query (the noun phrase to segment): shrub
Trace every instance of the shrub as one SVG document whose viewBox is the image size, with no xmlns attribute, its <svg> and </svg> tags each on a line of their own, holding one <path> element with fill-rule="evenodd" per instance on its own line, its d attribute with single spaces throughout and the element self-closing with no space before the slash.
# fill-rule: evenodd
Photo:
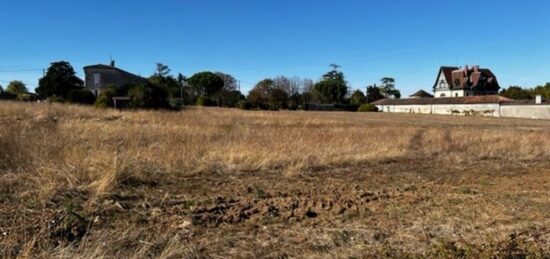
<svg viewBox="0 0 550 259">
<path fill-rule="evenodd" d="M 90 91 L 85 89 L 80 89 L 82 90 L 72 90 L 69 92 L 67 100 L 72 103 L 85 104 L 93 104 L 96 100 L 96 98 L 94 94 Z"/>
<path fill-rule="evenodd" d="M 47 98 L 47 102 L 52 103 L 63 103 L 66 101 L 62 98 L 54 95 L 52 96 L 51 96 Z"/>
<path fill-rule="evenodd" d="M 184 100 L 179 98 L 170 98 L 169 100 L 169 104 L 172 109 L 178 110 L 183 108 L 184 104 Z"/>
<path fill-rule="evenodd" d="M 108 108 L 112 107 L 111 100 L 107 95 L 101 94 L 97 97 L 97 98 L 94 105 L 99 108 Z"/>
<path fill-rule="evenodd" d="M 213 104 L 213 102 L 206 96 L 200 96 L 197 98 L 196 105 L 199 106 L 212 106 Z"/>
<path fill-rule="evenodd" d="M 162 108 L 169 108 L 170 106 L 168 100 L 168 93 L 165 89 L 150 83 L 146 83 L 133 86 L 129 89 L 128 94 L 131 99 L 130 102 L 130 107 L 135 108 L 151 108 L 155 109 Z"/>
<path fill-rule="evenodd" d="M 37 96 L 35 94 L 27 93 L 23 93 L 16 96 L 16 99 L 20 101 L 30 102 L 35 101 L 37 100 Z"/>
<path fill-rule="evenodd" d="M 343 111 L 356 112 L 360 106 L 361 105 L 347 104 L 336 104 L 334 105 L 333 106 L 333 110 L 336 111 Z"/>
<path fill-rule="evenodd" d="M 377 112 L 378 110 L 378 109 L 375 105 L 371 104 L 363 104 L 356 110 L 359 112 Z"/>
<path fill-rule="evenodd" d="M 106 108 L 113 107 L 113 103 L 112 98 L 116 96 L 117 96 L 118 87 L 115 85 L 108 85 L 101 91 L 97 98 L 95 102 L 95 106 L 101 108 Z"/>
<path fill-rule="evenodd" d="M 237 105 L 239 109 L 246 110 L 250 110 L 252 105 L 251 104 L 251 103 L 246 100 L 243 100 L 239 101 Z"/>
</svg>

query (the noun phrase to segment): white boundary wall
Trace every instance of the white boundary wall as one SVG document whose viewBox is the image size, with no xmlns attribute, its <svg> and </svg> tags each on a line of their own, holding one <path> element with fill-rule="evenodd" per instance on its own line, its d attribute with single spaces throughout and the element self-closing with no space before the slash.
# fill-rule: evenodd
<svg viewBox="0 0 550 259">
<path fill-rule="evenodd" d="M 525 118 L 536 119 L 550 119 L 550 105 L 502 105 L 500 112 L 501 117 Z"/>
<path fill-rule="evenodd" d="M 384 112 L 403 113 L 440 114 L 445 115 L 477 115 L 482 116 L 505 117 L 539 119 L 550 119 L 550 105 L 502 105 L 494 103 L 496 104 L 465 104 L 445 105 L 441 104 L 431 105 L 376 105 L 380 111 Z"/>
</svg>

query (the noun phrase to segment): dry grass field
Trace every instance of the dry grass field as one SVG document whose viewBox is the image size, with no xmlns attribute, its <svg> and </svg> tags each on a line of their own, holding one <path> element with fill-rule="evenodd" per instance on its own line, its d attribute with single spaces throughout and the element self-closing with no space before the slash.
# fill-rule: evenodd
<svg viewBox="0 0 550 259">
<path fill-rule="evenodd" d="M 100 110 L 88 107 L 0 102 L 0 257 L 129 258 L 157 257 L 164 258 L 250 258 L 419 257 L 550 257 L 550 121 L 376 113 L 265 112 L 230 109 L 189 109 L 181 112 Z"/>
</svg>

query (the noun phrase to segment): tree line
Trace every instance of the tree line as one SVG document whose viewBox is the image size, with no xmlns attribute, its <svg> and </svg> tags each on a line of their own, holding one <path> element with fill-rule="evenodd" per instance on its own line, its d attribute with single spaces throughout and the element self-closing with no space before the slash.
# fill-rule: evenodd
<svg viewBox="0 0 550 259">
<path fill-rule="evenodd" d="M 380 85 L 373 84 L 366 87 L 366 91 L 358 90 L 351 92 L 350 87 L 338 65 L 331 63 L 329 71 L 322 75 L 318 81 L 296 77 L 279 76 L 260 80 L 245 97 L 239 90 L 238 81 L 231 75 L 220 72 L 203 71 L 187 77 L 180 73 L 173 75 L 170 68 L 166 65 L 160 63 L 156 64 L 155 71 L 144 83 L 121 85 L 106 85 L 97 96 L 84 87 L 84 83 L 76 74 L 70 63 L 65 61 L 52 62 L 45 74 L 40 80 L 35 94 L 29 93 L 23 82 L 19 81 L 12 81 L 4 92 L 0 85 L 0 98 L 27 101 L 38 100 L 47 100 L 51 102 L 64 102 L 84 104 L 93 104 L 98 107 L 113 107 L 113 97 L 126 96 L 130 98 L 129 107 L 134 108 L 157 108 L 176 109 L 185 105 L 236 107 L 243 109 L 256 109 L 271 110 L 288 109 L 292 110 L 301 109 L 308 110 L 314 105 L 323 105 L 345 110 L 358 110 L 361 105 L 365 105 L 383 98 L 400 98 L 400 92 L 395 87 L 395 80 L 390 77 L 385 77 L 380 80 Z M 373 110 L 373 106 L 361 109 Z"/>
<path fill-rule="evenodd" d="M 354 111 L 358 110 L 360 106 L 365 105 L 384 98 L 400 98 L 400 92 L 395 87 L 395 79 L 388 77 L 382 78 L 380 87 L 375 84 L 367 87 L 365 92 L 358 90 L 351 92 L 348 84 L 343 73 L 336 64 L 331 64 L 329 71 L 322 75 L 320 80 L 317 83 L 310 79 L 301 79 L 297 77 L 290 77 L 280 76 L 273 78 L 264 79 L 257 83 L 249 93 L 246 99 L 240 102 L 247 102 L 243 106 L 251 108 L 276 110 L 281 109 L 302 109 L 306 110 L 311 108 L 313 104 L 330 105 L 337 109 Z M 372 105 L 360 110 L 375 110 Z"/>
<path fill-rule="evenodd" d="M 531 88 L 525 88 L 518 86 L 511 86 L 507 88 L 501 90 L 499 94 L 502 96 L 513 99 L 534 99 L 537 95 L 541 95 L 545 99 L 550 99 L 550 83 L 546 83 L 545 85 L 541 85 Z"/>
</svg>

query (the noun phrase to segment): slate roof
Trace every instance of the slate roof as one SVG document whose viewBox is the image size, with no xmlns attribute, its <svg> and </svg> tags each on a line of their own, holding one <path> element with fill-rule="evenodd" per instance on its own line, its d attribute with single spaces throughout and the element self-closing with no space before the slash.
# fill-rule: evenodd
<svg viewBox="0 0 550 259">
<path fill-rule="evenodd" d="M 439 83 L 439 75 L 443 72 L 445 79 L 450 86 L 452 83 L 452 71 L 454 71 L 460 69 L 459 67 L 449 66 L 442 66 L 439 71 L 437 75 L 436 80 L 434 84 L 433 89 L 437 89 L 436 88 Z"/>
<path fill-rule="evenodd" d="M 114 70 L 119 72 L 127 76 L 132 77 L 138 78 L 143 80 L 147 80 L 145 78 L 126 71 L 121 69 L 114 66 L 106 65 L 102 64 L 98 64 L 96 65 L 91 65 L 83 67 L 84 71 L 88 70 L 89 69 L 97 69 L 110 70 Z"/>
<path fill-rule="evenodd" d="M 410 97 L 425 98 L 433 98 L 434 96 L 427 92 L 421 89 L 421 90 L 418 91 L 411 95 L 410 96 Z"/>
<path fill-rule="evenodd" d="M 500 87 L 497 79 L 493 72 L 489 69 L 485 68 L 479 68 L 477 73 L 474 71 L 473 66 L 466 66 L 463 68 L 452 66 L 442 66 L 439 71 L 435 82 L 433 87 L 434 91 L 439 83 L 438 79 L 440 74 L 443 73 L 446 81 L 452 89 L 463 89 L 468 88 L 468 89 L 477 87 L 481 81 L 479 80 L 482 78 L 489 79 L 492 81 L 486 80 L 488 85 L 498 90 Z M 462 83 L 458 87 L 454 85 L 453 72 L 462 71 L 463 73 L 464 69 L 467 69 L 467 78 L 464 79 L 470 79 L 471 81 Z"/>
</svg>

